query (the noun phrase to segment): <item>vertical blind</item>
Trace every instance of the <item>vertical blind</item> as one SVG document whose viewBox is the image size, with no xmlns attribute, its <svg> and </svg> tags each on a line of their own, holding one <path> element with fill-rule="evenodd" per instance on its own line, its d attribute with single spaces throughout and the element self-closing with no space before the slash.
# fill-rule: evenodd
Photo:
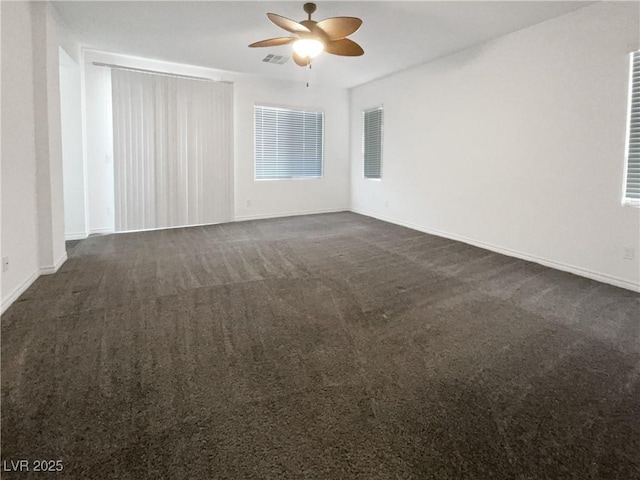
<svg viewBox="0 0 640 480">
<path fill-rule="evenodd" d="M 323 176 L 323 144 L 324 116 L 322 112 L 289 109 L 257 105 L 254 107 L 255 135 L 255 179 L 319 178 Z"/>
<path fill-rule="evenodd" d="M 625 200 L 629 203 L 640 204 L 640 51 L 632 53 L 630 88 L 631 93 L 630 102 L 628 142 L 628 147 L 626 165 Z"/>
<path fill-rule="evenodd" d="M 117 69 L 112 69 L 115 202 L 115 231 L 127 231 L 223 222 L 232 219 L 233 106 L 232 84 L 196 80 Z"/>
<path fill-rule="evenodd" d="M 364 162 L 364 177 L 367 178 L 377 179 L 381 178 L 382 146 L 383 107 L 379 107 L 374 109 L 363 111 L 363 140 Z"/>
</svg>

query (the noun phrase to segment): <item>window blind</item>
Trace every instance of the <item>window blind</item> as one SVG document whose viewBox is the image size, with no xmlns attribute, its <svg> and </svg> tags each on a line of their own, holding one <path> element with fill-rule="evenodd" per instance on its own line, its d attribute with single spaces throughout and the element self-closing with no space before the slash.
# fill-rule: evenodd
<svg viewBox="0 0 640 480">
<path fill-rule="evenodd" d="M 364 119 L 363 134 L 364 166 L 364 178 L 378 179 L 381 178 L 382 146 L 383 111 L 382 106 L 374 109 L 364 111 L 363 114 Z"/>
<path fill-rule="evenodd" d="M 323 147 L 324 113 L 315 111 L 296 110 L 283 108 L 255 105 L 254 109 L 255 131 L 255 179 L 320 178 L 323 174 Z"/>
<path fill-rule="evenodd" d="M 116 232 L 227 222 L 233 218 L 233 85 L 225 83 L 206 81 L 113 68 L 111 72 L 112 94 L 114 162 L 114 199 Z"/>
<path fill-rule="evenodd" d="M 625 202 L 640 206 L 640 51 L 633 53 L 631 62 L 630 97 L 629 127 L 628 138 L 628 146 L 626 164 Z"/>
</svg>

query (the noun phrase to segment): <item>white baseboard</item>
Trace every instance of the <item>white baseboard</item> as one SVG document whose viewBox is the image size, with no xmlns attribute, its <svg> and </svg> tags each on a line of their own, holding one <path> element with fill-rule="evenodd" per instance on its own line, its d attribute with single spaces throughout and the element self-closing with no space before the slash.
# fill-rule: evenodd
<svg viewBox="0 0 640 480">
<path fill-rule="evenodd" d="M 87 232 L 79 232 L 77 233 L 71 233 L 65 234 L 65 241 L 86 239 L 88 236 Z"/>
<path fill-rule="evenodd" d="M 54 265 L 41 267 L 39 270 L 33 273 L 21 284 L 12 291 L 6 298 L 2 299 L 2 303 L 0 309 L 0 313 L 4 313 L 37 279 L 40 275 L 55 274 L 67 259 L 67 253 L 65 252 Z"/>
<path fill-rule="evenodd" d="M 332 209 L 312 210 L 298 211 L 282 212 L 273 214 L 273 213 L 250 215 L 235 216 L 234 219 L 235 222 L 244 221 L 255 220 L 273 218 L 277 218 L 293 216 L 308 215 L 331 213 L 347 212 L 350 211 L 348 207 L 342 207 L 344 208 Z"/>
<path fill-rule="evenodd" d="M 97 229 L 90 229 L 89 231 L 89 235 L 98 234 L 110 234 L 115 233 L 115 230 L 111 228 L 99 228 Z"/>
<path fill-rule="evenodd" d="M 348 207 L 342 207 L 344 208 L 297 211 L 284 212 L 273 214 L 272 213 L 240 216 L 235 216 L 232 221 L 236 222 L 254 220 L 285 217 L 329 213 L 347 212 L 350 211 Z M 93 229 L 89 231 L 89 235 L 98 234 L 130 233 L 147 232 L 154 231 L 206 226 L 219 224 L 221 223 L 205 223 L 203 224 L 196 224 L 164 227 L 136 230 L 120 231 L 116 232 L 115 230 L 107 228 L 99 229 Z"/>
<path fill-rule="evenodd" d="M 584 268 L 555 261 L 502 247 L 497 246 L 463 236 L 450 233 L 395 219 L 359 209 L 351 208 L 352 212 L 402 226 L 429 234 L 461 242 L 508 256 L 532 262 L 555 269 L 563 271 L 594 280 L 640 293 L 640 284 L 610 275 L 592 271 Z"/>
<path fill-rule="evenodd" d="M 105 234 L 123 234 L 134 233 L 149 232 L 167 230 L 182 229 L 196 227 L 201 227 L 206 226 L 217 225 L 225 222 L 219 222 L 217 223 L 207 223 L 193 224 L 173 226 L 169 226 L 154 228 L 131 230 L 116 231 L 112 230 L 104 233 Z"/>
<path fill-rule="evenodd" d="M 67 259 L 67 252 L 64 252 L 64 253 L 58 260 L 54 265 L 41 267 L 39 273 L 42 275 L 53 274 L 57 272 Z"/>
<path fill-rule="evenodd" d="M 0 309 L 0 314 L 4 313 L 35 281 L 39 276 L 39 272 L 35 271 L 25 281 L 14 289 L 6 298 L 2 299 L 2 303 Z"/>
</svg>

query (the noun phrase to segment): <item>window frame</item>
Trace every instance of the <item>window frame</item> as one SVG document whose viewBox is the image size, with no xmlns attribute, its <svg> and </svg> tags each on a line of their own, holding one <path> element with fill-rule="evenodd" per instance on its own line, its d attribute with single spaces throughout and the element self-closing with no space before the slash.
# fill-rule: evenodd
<svg viewBox="0 0 640 480">
<path fill-rule="evenodd" d="M 632 198 L 627 196 L 628 176 L 628 172 L 630 160 L 631 138 L 631 129 L 633 110 L 636 109 L 640 112 L 640 98 L 638 98 L 634 104 L 633 94 L 634 86 L 634 76 L 640 76 L 640 50 L 629 52 L 629 68 L 628 77 L 629 81 L 628 88 L 628 99 L 625 148 L 624 159 L 624 169 L 622 189 L 622 205 L 625 206 L 640 208 L 640 198 Z M 633 65 L 638 62 L 637 72 Z M 640 77 L 637 82 L 640 87 Z M 640 144 L 640 139 L 637 143 Z"/>
<path fill-rule="evenodd" d="M 383 156 L 384 142 L 384 105 L 382 104 L 368 108 L 362 110 L 362 168 L 363 168 L 362 172 L 364 180 L 381 182 L 383 175 L 383 162 L 384 154 Z M 375 111 L 381 111 L 380 134 L 380 153 L 378 177 L 370 177 L 366 176 L 365 161 L 366 163 L 365 150 L 366 145 L 365 134 L 366 130 L 365 126 L 366 118 L 366 114 Z"/>
<path fill-rule="evenodd" d="M 253 153 L 254 158 L 253 173 L 253 182 L 272 181 L 288 181 L 311 180 L 323 180 L 325 172 L 324 158 L 325 148 L 325 133 L 326 115 L 324 110 L 320 108 L 295 106 L 279 104 L 274 104 L 259 102 L 255 102 L 253 106 L 253 128 L 254 132 Z M 256 112 L 257 107 L 271 109 L 283 110 L 297 112 L 320 114 L 321 118 L 321 140 L 320 145 L 321 149 L 320 168 L 320 175 L 316 176 L 275 177 L 265 178 L 257 178 L 257 159 L 256 150 L 258 134 L 256 130 Z"/>
</svg>

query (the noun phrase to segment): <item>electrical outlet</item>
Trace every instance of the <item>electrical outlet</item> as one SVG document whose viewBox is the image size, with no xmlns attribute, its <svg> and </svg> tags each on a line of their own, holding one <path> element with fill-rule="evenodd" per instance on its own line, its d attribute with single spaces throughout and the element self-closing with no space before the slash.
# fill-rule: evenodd
<svg viewBox="0 0 640 480">
<path fill-rule="evenodd" d="M 9 269 L 10 264 L 9 259 L 9 257 L 3 257 L 2 260 L 2 272 L 7 272 Z"/>
<path fill-rule="evenodd" d="M 385 201 L 385 207 L 389 207 L 389 201 Z"/>
<path fill-rule="evenodd" d="M 634 248 L 630 247 L 624 247 L 623 250 L 623 259 L 629 260 L 633 260 L 635 256 L 635 252 Z"/>
<path fill-rule="evenodd" d="M 246 201 L 246 205 L 247 207 L 251 207 L 252 203 L 253 202 L 249 199 L 247 200 Z"/>
</svg>

